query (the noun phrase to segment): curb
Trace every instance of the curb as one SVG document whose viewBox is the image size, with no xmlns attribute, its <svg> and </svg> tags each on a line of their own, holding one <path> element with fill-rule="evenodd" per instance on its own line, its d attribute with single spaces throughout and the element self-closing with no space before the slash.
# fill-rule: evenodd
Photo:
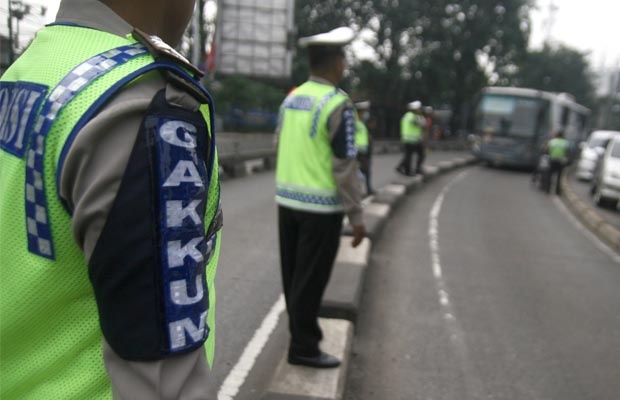
<svg viewBox="0 0 620 400">
<path fill-rule="evenodd" d="M 616 251 L 620 251 L 620 230 L 608 223 L 596 212 L 594 208 L 580 200 L 571 187 L 567 179 L 567 174 L 563 174 L 561 184 L 563 195 L 560 197 L 570 211 L 596 236 L 611 247 Z"/>
<path fill-rule="evenodd" d="M 329 283 L 324 294 L 320 312 L 320 324 L 324 332 L 324 339 L 321 344 L 323 350 L 340 358 L 343 362 L 339 368 L 323 370 L 289 365 L 284 351 L 267 389 L 260 399 L 267 400 L 341 400 L 344 394 L 353 337 L 354 326 L 361 303 L 364 282 L 369 263 L 372 241 L 377 238 L 391 213 L 404 197 L 437 175 L 457 168 L 475 163 L 475 157 L 469 156 L 426 167 L 424 176 L 407 177 L 401 176 L 381 189 L 372 197 L 372 201 L 364 206 L 364 217 L 369 235 L 355 250 L 349 246 L 352 236 L 346 236 L 352 231 L 347 222 L 344 228 L 340 246 Z"/>
</svg>

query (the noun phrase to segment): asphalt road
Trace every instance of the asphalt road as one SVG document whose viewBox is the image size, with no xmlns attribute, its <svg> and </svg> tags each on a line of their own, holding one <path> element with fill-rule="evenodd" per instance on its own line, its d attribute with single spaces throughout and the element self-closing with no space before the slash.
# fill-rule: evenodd
<svg viewBox="0 0 620 400">
<path fill-rule="evenodd" d="M 223 382 L 237 362 L 263 320 L 280 295 L 281 289 L 277 235 L 274 174 L 270 172 L 263 172 L 251 176 L 222 181 L 222 200 L 224 212 L 223 238 L 216 284 L 217 291 L 216 320 L 216 358 L 209 385 L 208 399 L 216 399 Z M 279 358 L 286 349 L 288 337 L 282 317 L 276 329 L 240 386 L 236 400 L 256 400 L 269 381 Z M 400 155 L 376 155 L 374 159 L 374 181 L 377 188 L 387 184 L 395 176 L 394 167 L 399 159 Z M 429 154 L 428 160 L 430 164 L 464 155 L 466 153 L 437 152 Z"/>
<path fill-rule="evenodd" d="M 473 167 L 438 177 L 416 194 L 407 198 L 387 223 L 385 232 L 374 246 L 355 338 L 345 400 L 476 400 L 480 399 L 577 400 L 620 400 L 620 257 L 602 251 L 589 237 L 583 234 L 555 196 L 547 196 L 529 187 L 530 174 L 482 167 Z"/>
</svg>

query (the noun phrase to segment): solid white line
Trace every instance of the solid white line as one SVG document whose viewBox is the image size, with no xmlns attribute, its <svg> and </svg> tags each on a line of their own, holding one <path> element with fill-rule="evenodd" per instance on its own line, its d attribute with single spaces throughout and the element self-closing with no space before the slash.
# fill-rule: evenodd
<svg viewBox="0 0 620 400">
<path fill-rule="evenodd" d="M 219 389 L 217 397 L 218 400 L 232 400 L 237 395 L 247 376 L 253 367 L 257 359 L 274 330 L 277 325 L 279 319 L 285 308 L 285 303 L 283 295 L 280 296 L 262 322 L 259 328 L 255 331 L 254 335 L 245 348 L 236 364 L 231 370 Z"/>
<path fill-rule="evenodd" d="M 620 264 L 620 255 L 611 248 L 594 234 L 586 227 L 569 211 L 564 203 L 557 196 L 553 196 L 553 202 L 561 212 L 567 216 L 567 217 L 574 225 L 580 232 L 590 239 L 597 248 L 606 254 L 616 263 Z"/>
</svg>

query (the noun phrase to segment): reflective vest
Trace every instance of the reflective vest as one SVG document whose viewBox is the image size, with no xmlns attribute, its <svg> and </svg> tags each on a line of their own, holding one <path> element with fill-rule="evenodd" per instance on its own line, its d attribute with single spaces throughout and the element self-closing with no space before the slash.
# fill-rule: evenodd
<svg viewBox="0 0 620 400">
<path fill-rule="evenodd" d="M 418 124 L 420 124 L 420 118 L 423 118 L 419 116 L 408 110 L 401 119 L 401 141 L 404 143 L 408 143 L 413 144 L 417 143 L 421 140 L 422 136 L 422 126 Z"/>
<path fill-rule="evenodd" d="M 360 120 L 356 117 L 355 134 L 355 146 L 358 153 L 365 154 L 369 151 L 369 135 L 368 130 L 365 124 Z"/>
<path fill-rule="evenodd" d="M 554 138 L 549 141 L 548 146 L 548 152 L 551 159 L 556 160 L 566 160 L 568 156 L 569 145 L 570 147 L 569 141 L 563 138 Z"/>
<path fill-rule="evenodd" d="M 58 189 L 59 170 L 74 134 L 122 87 L 149 71 L 162 68 L 181 75 L 188 74 L 175 64 L 155 62 L 144 46 L 134 40 L 91 29 L 54 25 L 41 30 L 27 50 L 0 79 L 0 335 L 2 358 L 0 365 L 0 399 L 99 399 L 111 397 L 110 383 L 104 369 L 102 354 L 102 337 L 94 295 L 83 253 L 73 240 L 70 215 L 61 202 Z M 207 320 L 211 333 L 205 345 L 209 361 L 213 356 L 215 292 L 213 286 L 219 250 L 217 248 L 206 270 L 210 307 Z M 219 199 L 218 166 L 215 158 L 204 226 L 208 227 L 215 216 Z M 209 125 L 209 108 L 205 106 L 202 113 Z"/>
<path fill-rule="evenodd" d="M 344 210 L 343 205 L 338 193 L 332 170 L 333 156 L 327 125 L 328 118 L 336 108 L 349 100 L 348 96 L 336 87 L 313 81 L 307 81 L 287 96 L 280 109 L 280 128 L 278 146 L 278 158 L 276 172 L 276 202 L 286 207 L 313 212 L 328 213 L 340 212 Z M 351 151 L 355 152 L 354 143 L 350 143 Z"/>
</svg>

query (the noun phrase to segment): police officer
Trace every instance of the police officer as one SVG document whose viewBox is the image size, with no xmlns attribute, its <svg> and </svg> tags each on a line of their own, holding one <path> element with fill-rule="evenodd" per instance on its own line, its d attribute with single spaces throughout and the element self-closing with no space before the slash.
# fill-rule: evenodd
<svg viewBox="0 0 620 400">
<path fill-rule="evenodd" d="M 200 72 L 168 45 L 178 43 L 194 8 L 194 0 L 135 1 L 105 0 L 62 0 L 55 23 L 42 29 L 22 56 L 0 78 L 0 290 L 1 294 L 1 399 L 96 399 L 114 397 L 118 399 L 204 399 L 209 364 L 213 356 L 215 291 L 213 285 L 219 249 L 220 226 L 218 169 L 212 129 L 213 103 L 199 82 Z"/>
<path fill-rule="evenodd" d="M 568 159 L 568 154 L 570 143 L 564 138 L 564 134 L 562 130 L 558 130 L 555 134 L 555 137 L 548 141 L 546 146 L 549 157 L 549 174 L 548 181 L 546 188 L 547 193 L 550 193 L 553 180 L 554 175 L 555 176 L 556 188 L 556 194 L 561 195 L 561 179 L 564 167 L 567 163 Z"/>
<path fill-rule="evenodd" d="M 288 363 L 318 368 L 336 368 L 341 362 L 337 358 L 321 351 L 319 344 L 322 338 L 322 332 L 318 323 L 318 315 L 322 297 L 329 279 L 339 244 L 343 218 L 345 212 L 353 228 L 352 246 L 356 247 L 365 235 L 361 203 L 361 190 L 357 175 L 358 170 L 354 140 L 355 126 L 354 107 L 347 95 L 337 87 L 345 70 L 345 56 L 342 48 L 355 37 L 351 28 L 341 27 L 326 33 L 299 39 L 300 46 L 307 47 L 311 74 L 309 79 L 290 93 L 281 106 L 278 130 L 278 156 L 276 179 L 282 281 L 289 319 L 290 339 Z"/>
<path fill-rule="evenodd" d="M 355 102 L 355 107 L 357 111 L 355 127 L 355 144 L 361 173 L 363 174 L 365 180 L 366 190 L 366 194 L 370 195 L 374 193 L 371 183 L 371 158 L 372 154 L 371 139 L 367 124 L 371 124 L 370 109 L 370 101 Z"/>
<path fill-rule="evenodd" d="M 417 156 L 415 174 L 423 174 L 422 167 L 425 157 L 424 130 L 426 123 L 425 119 L 422 114 L 422 105 L 420 101 L 413 101 L 406 106 L 408 110 L 401 119 L 401 139 L 404 149 L 404 155 L 400 163 L 396 168 L 397 172 L 409 176 L 411 175 L 411 162 L 412 154 L 415 152 Z"/>
</svg>

